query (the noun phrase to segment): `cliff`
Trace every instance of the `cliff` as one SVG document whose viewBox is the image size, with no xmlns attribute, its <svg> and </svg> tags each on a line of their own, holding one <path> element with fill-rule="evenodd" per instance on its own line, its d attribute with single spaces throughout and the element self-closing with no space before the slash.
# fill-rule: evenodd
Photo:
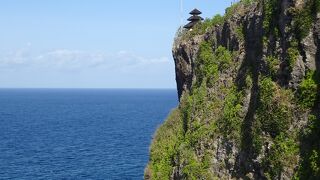
<svg viewBox="0 0 320 180">
<path fill-rule="evenodd" d="M 243 0 L 228 8 L 224 16 L 216 16 L 197 25 L 193 31 L 180 32 L 176 38 L 173 47 L 173 56 L 175 61 L 177 86 L 180 104 L 171 114 L 166 121 L 156 132 L 150 150 L 150 160 L 145 172 L 145 179 L 320 179 L 320 46 L 320 0 Z"/>
</svg>

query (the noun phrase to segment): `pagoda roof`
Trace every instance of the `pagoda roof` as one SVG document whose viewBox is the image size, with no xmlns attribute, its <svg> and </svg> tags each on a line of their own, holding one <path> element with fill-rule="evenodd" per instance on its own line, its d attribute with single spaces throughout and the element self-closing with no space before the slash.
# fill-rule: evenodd
<svg viewBox="0 0 320 180">
<path fill-rule="evenodd" d="M 203 18 L 197 15 L 193 15 L 195 16 L 191 16 L 189 19 L 188 17 L 188 21 L 194 21 L 205 20 Z"/>
<path fill-rule="evenodd" d="M 195 8 L 196 9 L 194 9 L 188 14 L 194 15 L 198 15 L 202 14 L 202 12 Z"/>
<path fill-rule="evenodd" d="M 197 24 L 197 21 L 192 21 L 194 22 L 189 22 L 188 24 L 184 26 L 184 28 L 189 29 L 191 29 L 193 27 L 195 27 L 193 26 Z"/>
</svg>

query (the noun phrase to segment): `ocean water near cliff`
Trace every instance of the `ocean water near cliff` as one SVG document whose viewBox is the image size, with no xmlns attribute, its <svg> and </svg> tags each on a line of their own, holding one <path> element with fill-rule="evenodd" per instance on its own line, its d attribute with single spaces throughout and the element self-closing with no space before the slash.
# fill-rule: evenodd
<svg viewBox="0 0 320 180">
<path fill-rule="evenodd" d="M 170 110 L 177 105 L 177 96 L 175 90 L 130 90 L 82 89 L 1 89 L 0 94 L 0 179 L 131 179 L 143 179 L 144 168 L 148 161 L 148 152 L 153 133 L 166 117 Z"/>
</svg>

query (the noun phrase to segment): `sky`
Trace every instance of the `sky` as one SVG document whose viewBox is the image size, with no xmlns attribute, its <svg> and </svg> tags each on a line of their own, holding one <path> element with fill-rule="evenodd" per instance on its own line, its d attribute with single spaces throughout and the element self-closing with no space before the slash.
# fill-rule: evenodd
<svg viewBox="0 0 320 180">
<path fill-rule="evenodd" d="M 211 17 L 217 14 L 223 14 L 225 9 L 229 6 L 233 0 L 183 0 L 182 13 L 181 12 L 180 0 L 71 0 L 1 0 L 0 5 L 0 88 L 176 88 L 175 78 L 174 63 L 171 52 L 172 45 L 175 34 L 181 23 L 181 16 L 185 24 L 189 13 L 193 8 L 197 8 L 203 12 L 202 17 Z"/>
</svg>

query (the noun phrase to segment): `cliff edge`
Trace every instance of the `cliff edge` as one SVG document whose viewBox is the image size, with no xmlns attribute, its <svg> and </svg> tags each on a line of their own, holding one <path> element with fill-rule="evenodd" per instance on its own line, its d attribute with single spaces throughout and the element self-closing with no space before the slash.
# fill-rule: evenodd
<svg viewBox="0 0 320 180">
<path fill-rule="evenodd" d="M 150 160 L 145 172 L 145 179 L 320 179 L 320 21 L 320 0 L 243 0 L 227 8 L 224 16 L 218 15 L 199 24 L 191 31 L 180 32 L 176 38 L 173 47 L 173 57 L 175 62 L 177 86 L 180 104 L 169 116 L 163 125 L 156 131 L 150 150 Z"/>
</svg>

